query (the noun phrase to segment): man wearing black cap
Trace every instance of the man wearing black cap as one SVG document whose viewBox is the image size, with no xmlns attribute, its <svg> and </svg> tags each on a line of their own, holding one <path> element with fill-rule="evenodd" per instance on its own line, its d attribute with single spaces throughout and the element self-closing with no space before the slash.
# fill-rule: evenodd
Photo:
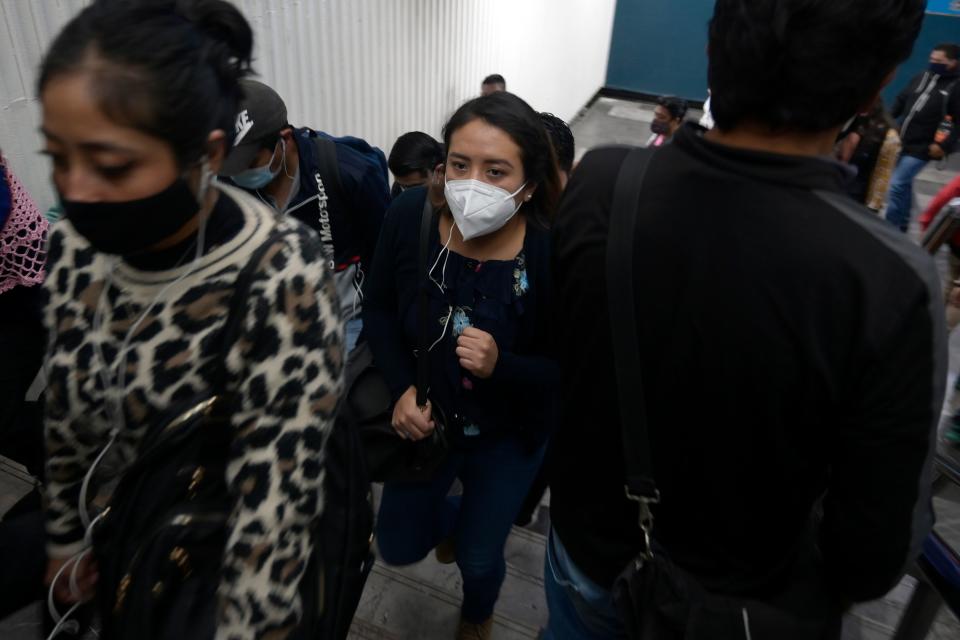
<svg viewBox="0 0 960 640">
<path fill-rule="evenodd" d="M 220 173 L 282 213 L 293 215 L 317 231 L 322 242 L 329 265 L 335 271 L 343 318 L 347 325 L 347 350 L 353 350 L 361 330 L 360 305 L 363 268 L 371 262 L 384 213 L 389 203 L 386 159 L 383 152 L 360 139 L 351 137 L 337 138 L 306 127 L 296 129 L 288 123 L 286 106 L 278 94 L 264 83 L 244 79 L 241 83 L 245 96 L 236 119 L 236 135 L 234 145 Z"/>
</svg>

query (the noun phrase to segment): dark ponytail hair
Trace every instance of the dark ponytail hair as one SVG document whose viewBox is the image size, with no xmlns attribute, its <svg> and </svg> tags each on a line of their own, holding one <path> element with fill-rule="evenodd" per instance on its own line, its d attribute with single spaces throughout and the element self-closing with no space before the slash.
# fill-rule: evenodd
<svg viewBox="0 0 960 640">
<path fill-rule="evenodd" d="M 479 119 L 506 132 L 520 148 L 525 177 L 528 185 L 536 184 L 537 188 L 530 202 L 521 211 L 529 206 L 528 215 L 547 227 L 557 209 L 562 192 L 556 154 L 538 113 L 524 101 L 515 95 L 507 92 L 499 92 L 470 100 L 459 108 L 443 128 L 445 149 L 449 152 L 451 139 L 454 132 L 473 121 Z"/>
<path fill-rule="evenodd" d="M 82 72 L 90 74 L 93 90 L 101 108 L 113 121 L 127 125 L 167 141 L 172 147 L 182 168 L 195 162 L 205 153 L 207 138 L 211 130 L 222 129 L 226 133 L 228 149 L 232 143 L 236 115 L 242 94 L 238 81 L 250 72 L 253 38 L 251 27 L 237 8 L 224 0 L 97 0 L 71 20 L 55 39 L 42 63 L 38 87 L 40 94 L 55 76 Z"/>
</svg>

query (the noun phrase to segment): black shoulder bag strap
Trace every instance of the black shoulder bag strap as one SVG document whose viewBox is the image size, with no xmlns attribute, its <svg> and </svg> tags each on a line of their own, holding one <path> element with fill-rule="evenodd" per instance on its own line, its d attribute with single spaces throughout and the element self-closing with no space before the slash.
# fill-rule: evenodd
<svg viewBox="0 0 960 640">
<path fill-rule="evenodd" d="M 429 303 L 427 293 L 427 287 L 429 283 L 428 265 L 432 230 L 435 218 L 429 192 L 425 196 L 425 201 L 421 215 L 418 251 L 418 276 L 417 311 L 418 341 L 417 364 L 417 403 L 421 408 L 427 404 L 429 389 Z"/>
<path fill-rule="evenodd" d="M 335 189 L 338 196 L 343 194 L 339 163 L 336 152 L 336 142 L 317 134 L 315 137 L 315 144 L 318 156 L 318 168 L 326 186 Z"/>
<path fill-rule="evenodd" d="M 634 281 L 634 249 L 640 194 L 652 151 L 636 148 L 629 152 L 620 168 L 614 192 L 607 242 L 606 270 L 608 305 L 611 326 L 618 401 L 626 476 L 625 490 L 627 498 L 639 504 L 639 524 L 645 535 L 646 555 L 650 555 L 650 535 L 654 521 L 649 505 L 659 503 L 660 496 L 654 481 L 641 372 Z"/>
</svg>

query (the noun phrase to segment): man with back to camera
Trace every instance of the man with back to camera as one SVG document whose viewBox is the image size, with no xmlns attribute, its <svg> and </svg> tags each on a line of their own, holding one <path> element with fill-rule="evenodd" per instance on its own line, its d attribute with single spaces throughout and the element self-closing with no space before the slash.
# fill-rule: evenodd
<svg viewBox="0 0 960 640">
<path fill-rule="evenodd" d="M 337 138 L 306 127 L 294 128 L 287 121 L 287 111 L 284 102 L 274 90 L 261 82 L 245 79 L 240 82 L 245 94 L 236 123 L 237 132 L 233 148 L 226 159 L 220 174 L 282 213 L 294 216 L 315 230 L 320 236 L 328 262 L 333 270 L 341 303 L 341 313 L 346 325 L 346 341 L 348 352 L 354 349 L 362 329 L 361 312 L 363 270 L 371 263 L 382 220 L 389 202 L 386 160 L 382 152 L 356 137 Z"/>
<path fill-rule="evenodd" d="M 954 149 L 960 131 L 960 47 L 955 44 L 940 44 L 930 54 L 928 69 L 914 78 L 898 96 L 891 109 L 891 115 L 901 123 L 900 130 L 903 149 L 890 183 L 886 218 L 889 222 L 904 231 L 908 229 L 912 213 L 914 181 L 929 161 L 941 160 Z M 952 126 L 942 127 L 948 121 Z"/>
<path fill-rule="evenodd" d="M 506 91 L 506 82 L 503 76 L 499 74 L 493 74 L 488 76 L 482 81 L 481 90 L 481 95 L 486 96 L 493 93 Z"/>
<path fill-rule="evenodd" d="M 660 492 L 652 531 L 654 555 L 671 560 L 707 592 L 726 597 L 732 635 L 698 629 L 693 618 L 683 620 L 693 637 L 840 638 L 841 615 L 850 603 L 878 598 L 894 587 L 916 556 L 932 523 L 930 471 L 947 372 L 942 296 L 932 259 L 903 235 L 844 194 L 848 170 L 828 158 L 842 124 L 871 105 L 898 65 L 908 57 L 924 16 L 924 0 L 806 0 L 717 0 L 709 31 L 709 77 L 716 128 L 709 132 L 688 123 L 670 145 L 651 151 L 635 214 L 638 218 L 633 247 L 639 352 L 654 480 Z M 552 231 L 563 410 L 552 444 L 551 519 L 545 576 L 550 619 L 545 638 L 622 638 L 625 630 L 610 595 L 616 579 L 644 547 L 637 506 L 627 496 L 604 262 L 615 183 L 629 149 L 605 148 L 586 154 L 570 182 Z M 757 616 L 757 602 L 776 616 Z"/>
</svg>

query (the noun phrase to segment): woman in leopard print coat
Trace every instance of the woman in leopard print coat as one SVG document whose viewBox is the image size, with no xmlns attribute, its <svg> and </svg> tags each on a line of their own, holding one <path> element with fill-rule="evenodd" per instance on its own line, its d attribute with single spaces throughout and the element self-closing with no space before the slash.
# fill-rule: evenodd
<svg viewBox="0 0 960 640">
<path fill-rule="evenodd" d="M 218 593 L 217 638 L 283 638 L 295 627 L 302 610 L 297 588 L 312 548 L 308 527 L 322 510 L 323 443 L 339 402 L 344 339 L 335 290 L 316 235 L 293 219 L 277 219 L 270 209 L 240 191 L 211 181 L 232 141 L 240 93 L 238 80 L 248 71 L 253 33 L 236 8 L 222 0 L 156 0 L 150 3 L 99 0 L 80 13 L 60 34 L 45 59 L 40 82 L 46 150 L 53 160 L 53 178 L 67 217 L 51 229 L 46 319 L 52 345 L 48 363 L 47 442 L 49 581 L 62 602 L 78 598 L 61 569 L 84 549 L 88 517 L 81 496 L 84 477 L 114 435 L 115 443 L 100 466 L 120 472 L 134 459 L 145 430 L 170 406 L 207 390 L 219 367 L 226 367 L 228 390 L 239 395 L 225 479 L 234 500 Z M 223 363 L 217 355 L 238 273 L 267 241 L 272 244 L 255 266 L 240 336 Z M 88 556 L 77 562 L 80 592 L 95 590 L 96 570 Z"/>
</svg>

